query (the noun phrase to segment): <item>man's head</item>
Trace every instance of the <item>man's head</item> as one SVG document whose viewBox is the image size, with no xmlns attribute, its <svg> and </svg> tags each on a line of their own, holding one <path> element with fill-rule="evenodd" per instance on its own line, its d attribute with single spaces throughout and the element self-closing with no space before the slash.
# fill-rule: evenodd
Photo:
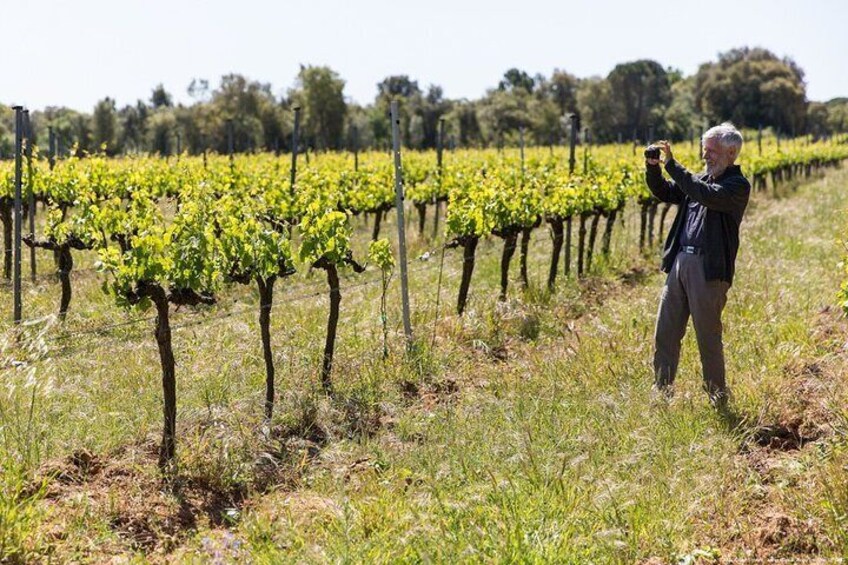
<svg viewBox="0 0 848 565">
<path fill-rule="evenodd" d="M 713 177 L 720 176 L 726 168 L 734 163 L 742 148 L 743 140 L 741 133 L 728 121 L 718 126 L 713 127 L 703 134 L 702 139 L 703 152 L 702 156 L 706 164 L 707 173 Z"/>
</svg>

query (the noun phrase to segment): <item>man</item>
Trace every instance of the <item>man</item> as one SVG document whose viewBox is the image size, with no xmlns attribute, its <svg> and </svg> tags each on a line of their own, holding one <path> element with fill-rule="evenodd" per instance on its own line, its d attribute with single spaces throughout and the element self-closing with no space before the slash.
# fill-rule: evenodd
<svg viewBox="0 0 848 565">
<path fill-rule="evenodd" d="M 664 180 L 658 159 L 646 158 L 646 181 L 650 190 L 659 200 L 680 205 L 666 242 L 662 260 L 662 271 L 668 274 L 661 296 L 655 333 L 654 371 L 656 389 L 670 397 L 677 370 L 682 340 L 691 314 L 699 348 L 705 388 L 714 406 L 723 407 L 727 404 L 728 392 L 725 377 L 721 316 L 729 289 L 732 285 L 739 242 L 739 229 L 750 194 L 750 184 L 735 161 L 741 150 L 743 137 L 731 123 L 724 123 L 707 131 L 702 138 L 705 173 L 693 174 L 675 160 L 669 142 L 658 143 L 664 154 L 665 168 L 672 180 Z"/>
</svg>

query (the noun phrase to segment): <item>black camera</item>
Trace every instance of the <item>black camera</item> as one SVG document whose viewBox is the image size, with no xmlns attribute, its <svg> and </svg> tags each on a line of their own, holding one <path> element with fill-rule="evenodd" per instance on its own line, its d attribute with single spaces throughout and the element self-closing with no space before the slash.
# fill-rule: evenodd
<svg viewBox="0 0 848 565">
<path fill-rule="evenodd" d="M 660 148 L 652 145 L 645 149 L 644 155 L 646 159 L 660 159 Z"/>
</svg>

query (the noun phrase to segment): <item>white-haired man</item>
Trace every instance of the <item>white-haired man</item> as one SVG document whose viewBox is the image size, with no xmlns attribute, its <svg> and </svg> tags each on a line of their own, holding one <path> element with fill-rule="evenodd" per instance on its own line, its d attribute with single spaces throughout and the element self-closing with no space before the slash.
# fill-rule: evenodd
<svg viewBox="0 0 848 565">
<path fill-rule="evenodd" d="M 728 396 L 723 348 L 721 316 L 733 278 L 739 243 L 739 229 L 750 194 L 750 184 L 735 161 L 741 150 L 743 137 L 731 123 L 724 123 L 708 130 L 702 137 L 705 172 L 693 174 L 675 160 L 669 142 L 660 142 L 666 171 L 672 180 L 663 179 L 659 159 L 646 158 L 646 183 L 658 200 L 678 204 L 678 212 L 665 244 L 661 269 L 668 274 L 660 299 L 655 335 L 655 353 L 654 358 L 655 388 L 669 396 L 677 371 L 681 346 L 690 314 L 695 328 L 703 372 L 704 385 L 714 406 L 725 406 Z"/>
</svg>

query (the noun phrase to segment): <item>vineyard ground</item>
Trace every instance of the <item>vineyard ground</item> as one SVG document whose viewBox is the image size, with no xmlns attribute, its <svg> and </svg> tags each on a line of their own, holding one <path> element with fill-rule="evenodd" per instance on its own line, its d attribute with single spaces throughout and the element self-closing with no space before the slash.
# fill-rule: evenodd
<svg viewBox="0 0 848 565">
<path fill-rule="evenodd" d="M 546 277 L 550 238 L 536 230 L 530 259 L 531 289 L 522 294 L 514 276 L 511 301 L 497 303 L 500 240 L 482 245 L 465 319 L 453 317 L 460 253 L 448 250 L 435 345 L 431 348 L 439 254 L 411 262 L 414 324 L 425 340 L 416 356 L 404 359 L 396 291 L 390 296 L 391 356 L 382 361 L 378 284 L 355 285 L 374 278 L 374 272 L 345 278 L 333 398 L 324 397 L 316 380 L 328 303 L 320 273 L 278 283 L 278 305 L 272 315 L 280 398 L 270 427 L 261 423 L 264 371 L 256 324 L 257 302 L 253 288 L 229 290 L 214 309 L 176 314 L 179 479 L 164 485 L 157 476 L 155 449 L 161 418 L 158 358 L 150 320 L 97 333 L 69 334 L 127 320 L 100 291 L 98 274 L 83 271 L 74 281 L 75 296 L 65 328 L 48 319 L 26 326 L 27 346 L 22 350 L 9 335 L 4 350 L 0 456 L 22 462 L 0 480 L 0 519 L 7 528 L 2 549 L 17 548 L 21 559 L 101 562 L 113 559 L 214 562 L 351 561 L 462 561 L 669 562 L 687 556 L 699 559 L 833 557 L 848 552 L 848 451 L 846 323 L 833 305 L 842 276 L 844 210 L 848 205 L 848 171 L 839 169 L 783 198 L 755 198 L 743 226 L 738 272 L 725 317 L 729 380 L 735 397 L 731 412 L 716 414 L 701 391 L 697 348 L 691 331 L 687 334 L 676 395 L 669 404 L 651 398 L 651 337 L 661 277 L 656 271 L 657 257 L 638 257 L 633 210 L 614 239 L 613 256 L 582 283 L 564 282 L 554 296 L 538 289 Z M 45 279 L 25 294 L 26 317 L 45 317 L 59 303 L 56 286 Z M 417 258 L 429 248 L 412 233 L 411 255 Z M 355 249 L 364 250 L 368 229 L 361 229 Z M 40 268 L 49 273 L 49 256 L 41 255 Z M 391 237 L 396 227 L 388 220 L 382 232 Z M 83 255 L 79 267 L 90 267 L 94 258 Z M 8 320 L 8 299 L 0 312 Z"/>
</svg>

